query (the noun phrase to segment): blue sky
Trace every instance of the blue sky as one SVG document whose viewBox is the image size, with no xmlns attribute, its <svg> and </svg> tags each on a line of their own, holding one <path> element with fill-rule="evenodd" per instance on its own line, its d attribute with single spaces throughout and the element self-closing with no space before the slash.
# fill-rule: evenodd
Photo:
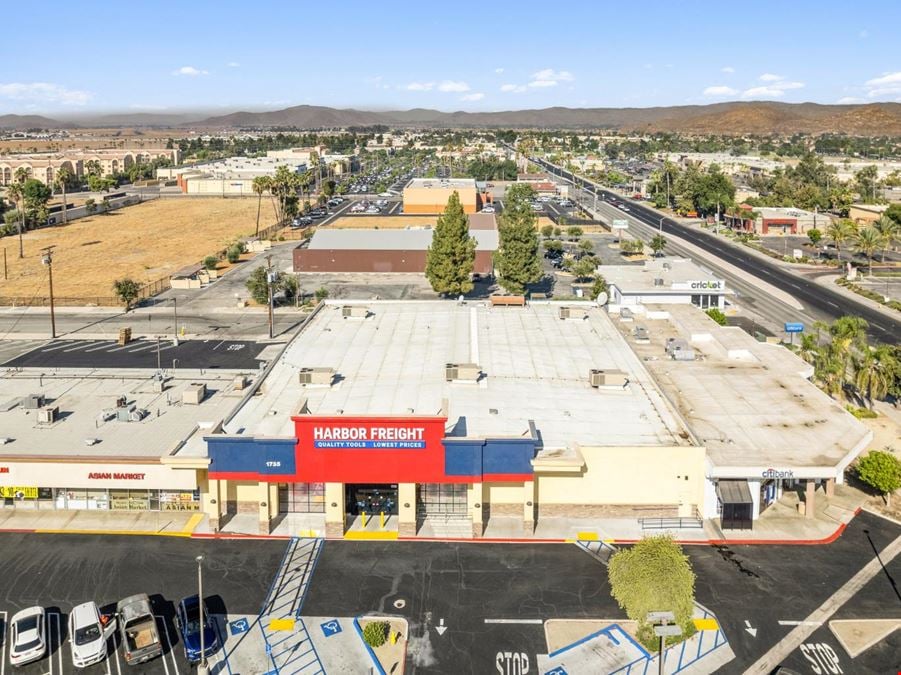
<svg viewBox="0 0 901 675">
<path fill-rule="evenodd" d="M 901 42 L 897 38 L 901 4 L 896 0 L 856 2 L 765 1 L 749 2 L 568 2 L 395 2 L 385 0 L 330 2 L 250 0 L 243 1 L 125 2 L 51 0 L 4 5 L 3 59 L 0 68 L 0 113 L 45 113 L 69 116 L 99 111 L 274 109 L 301 104 L 378 109 L 504 110 L 556 106 L 609 107 L 697 104 L 729 100 L 815 101 L 823 103 L 901 100 Z"/>
</svg>

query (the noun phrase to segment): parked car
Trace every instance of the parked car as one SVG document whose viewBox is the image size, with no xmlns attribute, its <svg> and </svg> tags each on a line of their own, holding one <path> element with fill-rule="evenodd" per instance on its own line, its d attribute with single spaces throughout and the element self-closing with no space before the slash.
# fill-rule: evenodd
<svg viewBox="0 0 901 675">
<path fill-rule="evenodd" d="M 180 633 L 186 658 L 191 663 L 195 663 L 201 660 L 203 656 L 209 657 L 218 647 L 218 636 L 213 628 L 213 624 L 205 602 L 202 605 L 202 622 L 201 618 L 201 603 L 197 594 L 181 599 L 176 609 L 176 625 Z M 203 654 L 201 654 L 201 630 L 203 634 Z"/>
<path fill-rule="evenodd" d="M 544 209 L 543 205 L 539 203 L 536 203 L 531 205 L 531 209 L 534 211 L 539 212 L 543 211 Z"/>
<path fill-rule="evenodd" d="M 47 644 L 46 616 L 44 608 L 35 606 L 17 612 L 9 621 L 10 631 L 9 640 L 10 644 L 9 659 L 12 666 L 19 666 L 39 660 L 45 655 Z"/>
<path fill-rule="evenodd" d="M 117 602 L 117 613 L 120 636 L 126 662 L 130 665 L 144 663 L 162 654 L 162 647 L 149 597 L 145 594 L 136 594 Z"/>
<path fill-rule="evenodd" d="M 487 205 L 489 206 L 485 206 L 481 209 L 481 213 L 486 213 L 490 214 L 495 213 L 495 209 L 493 206 Z"/>
<path fill-rule="evenodd" d="M 116 626 L 115 617 L 102 616 L 95 602 L 91 601 L 80 604 L 73 608 L 69 616 L 68 632 L 71 649 L 73 666 L 77 668 L 83 668 L 103 661 L 107 655 L 107 640 L 114 634 Z"/>
</svg>

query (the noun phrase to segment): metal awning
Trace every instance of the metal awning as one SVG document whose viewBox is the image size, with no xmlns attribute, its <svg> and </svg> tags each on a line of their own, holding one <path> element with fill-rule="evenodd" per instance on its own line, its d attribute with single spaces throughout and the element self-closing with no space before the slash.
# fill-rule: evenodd
<svg viewBox="0 0 901 675">
<path fill-rule="evenodd" d="M 747 480 L 718 480 L 716 488 L 717 496 L 723 504 L 751 504 L 753 501 Z"/>
</svg>

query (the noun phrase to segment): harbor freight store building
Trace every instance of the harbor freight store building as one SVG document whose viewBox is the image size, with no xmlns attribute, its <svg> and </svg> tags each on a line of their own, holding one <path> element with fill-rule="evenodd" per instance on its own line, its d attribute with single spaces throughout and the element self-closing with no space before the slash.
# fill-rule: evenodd
<svg viewBox="0 0 901 675">
<path fill-rule="evenodd" d="M 515 308 L 449 301 L 342 303 L 322 303 L 252 395 L 224 421 L 221 433 L 207 434 L 211 525 L 219 526 L 228 511 L 260 509 L 260 530 L 268 533 L 273 515 L 286 512 L 315 530 L 335 537 L 364 527 L 364 513 L 395 536 L 455 532 L 478 537 L 497 518 L 529 535 L 542 518 L 698 516 L 704 499 L 704 449 L 690 442 L 691 436 L 605 313 L 597 307 L 538 304 Z"/>
<path fill-rule="evenodd" d="M 207 464 L 203 435 L 214 428 L 201 420 L 221 419 L 240 399 L 244 378 L 233 373 L 185 370 L 159 379 L 154 370 L 23 368 L 5 371 L 0 382 L 0 508 L 51 510 L 201 512 Z"/>
</svg>

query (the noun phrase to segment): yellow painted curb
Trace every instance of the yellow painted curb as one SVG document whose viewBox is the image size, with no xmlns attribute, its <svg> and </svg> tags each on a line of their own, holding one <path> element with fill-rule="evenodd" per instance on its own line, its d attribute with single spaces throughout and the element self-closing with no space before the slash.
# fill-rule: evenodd
<svg viewBox="0 0 901 675">
<path fill-rule="evenodd" d="M 610 544 L 614 544 L 616 540 L 612 538 L 606 538 L 602 540 L 605 543 Z"/>
<path fill-rule="evenodd" d="M 373 532 L 359 531 L 347 531 L 344 536 L 345 539 L 356 540 L 394 540 L 398 539 L 398 532 L 394 531 Z"/>
<path fill-rule="evenodd" d="M 564 542 L 567 543 L 576 543 L 577 540 L 575 539 L 565 539 Z"/>
<path fill-rule="evenodd" d="M 703 631 L 706 630 L 719 630 L 719 625 L 716 619 L 711 618 L 700 619 L 695 618 L 693 622 L 697 630 Z"/>
<path fill-rule="evenodd" d="M 596 541 L 600 538 L 596 532 L 578 532 L 577 535 L 578 540 L 585 541 Z"/>
<path fill-rule="evenodd" d="M 273 631 L 293 631 L 295 626 L 295 619 L 291 618 L 281 618 L 279 619 L 271 619 L 269 623 L 269 629 Z"/>
<path fill-rule="evenodd" d="M 205 515 L 201 513 L 193 514 L 182 529 L 183 533 L 191 534 L 196 528 L 202 520 Z"/>
<path fill-rule="evenodd" d="M 40 534 L 71 534 L 94 535 L 123 535 L 146 536 L 183 537 L 190 537 L 192 532 L 173 532 L 151 531 L 129 530 L 102 530 L 80 529 L 36 529 L 33 533 Z"/>
</svg>

